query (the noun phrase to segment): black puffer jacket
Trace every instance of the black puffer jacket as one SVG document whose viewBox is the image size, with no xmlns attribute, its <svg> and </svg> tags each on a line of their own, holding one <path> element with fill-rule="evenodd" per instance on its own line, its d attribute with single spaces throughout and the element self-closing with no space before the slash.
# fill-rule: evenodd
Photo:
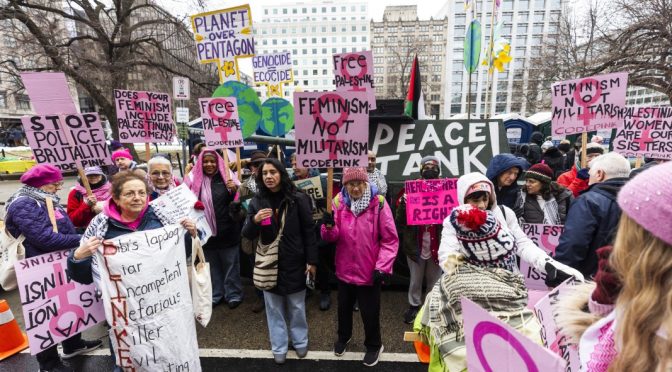
<svg viewBox="0 0 672 372">
<path fill-rule="evenodd" d="M 243 236 L 251 240 L 260 236 L 264 244 L 270 244 L 278 234 L 283 210 L 287 209 L 283 234 L 279 245 L 277 286 L 269 292 L 280 295 L 286 295 L 305 290 L 305 276 L 306 264 L 317 265 L 318 261 L 318 255 L 316 238 L 313 226 L 311 202 L 308 196 L 301 192 L 296 192 L 290 203 L 266 199 L 258 195 L 254 196 L 249 204 L 247 218 L 242 231 Z M 265 208 L 273 208 L 275 213 L 269 226 L 257 225 L 253 220 L 258 211 Z"/>
<path fill-rule="evenodd" d="M 555 147 L 549 147 L 542 157 L 542 162 L 549 166 L 553 171 L 553 180 L 555 181 L 558 177 L 558 176 L 564 172 L 564 166 L 565 158 L 561 152 Z"/>
<path fill-rule="evenodd" d="M 540 224 L 544 224 L 544 214 L 536 195 L 528 195 L 524 190 L 521 193 L 520 207 L 514 208 L 517 213 L 522 212 L 518 217 L 525 223 Z M 560 220 L 560 223 L 564 225 L 567 218 L 567 214 L 574 199 L 572 192 L 563 187 L 557 191 L 559 192 L 552 193 L 558 205 L 558 216 Z"/>
</svg>

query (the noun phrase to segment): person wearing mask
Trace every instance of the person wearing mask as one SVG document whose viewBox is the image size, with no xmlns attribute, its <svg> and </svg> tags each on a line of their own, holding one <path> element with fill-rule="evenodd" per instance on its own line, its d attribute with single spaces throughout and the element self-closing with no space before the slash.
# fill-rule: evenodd
<svg viewBox="0 0 672 372">
<path fill-rule="evenodd" d="M 409 307 L 403 315 L 404 322 L 412 325 L 422 304 L 422 287 L 424 283 L 429 293 L 443 272 L 438 264 L 438 249 L 441 239 L 442 225 L 408 226 L 406 215 L 406 194 L 404 193 L 396 210 L 395 219 L 399 233 L 401 249 L 406 254 L 410 275 L 410 280 L 408 294 Z M 429 180 L 440 179 L 440 163 L 438 158 L 434 156 L 424 156 L 421 161 L 420 174 L 423 180 Z"/>
<path fill-rule="evenodd" d="M 502 227 L 498 231 L 502 238 L 511 237 L 514 244 L 494 244 L 490 244 L 483 248 L 467 251 L 458 236 L 459 233 L 448 217 L 444 221 L 441 242 L 438 253 L 440 266 L 445 270 L 448 256 L 455 253 L 465 255 L 470 261 L 477 261 L 487 264 L 494 264 L 515 273 L 520 273 L 516 256 L 540 272 L 546 273 L 547 285 L 552 278 L 562 281 L 572 276 L 583 281 L 583 276 L 578 271 L 559 262 L 548 256 L 546 252 L 537 246 L 522 230 L 515 214 L 510 208 L 498 204 L 493 183 L 480 173 L 475 172 L 461 176 L 457 183 L 457 194 L 459 202 L 484 210 L 492 211 L 493 215 Z"/>
<path fill-rule="evenodd" d="M 173 170 L 171 162 L 163 156 L 158 155 L 151 158 L 148 163 L 148 172 L 147 179 L 150 192 L 150 200 L 154 200 L 169 191 L 180 185 L 179 181 L 173 174 Z"/>
<path fill-rule="evenodd" d="M 87 196 L 87 192 L 81 179 L 78 182 L 72 189 L 68 195 L 67 208 L 67 212 L 69 217 L 76 228 L 83 232 L 95 215 L 101 212 L 104 202 L 108 200 L 111 196 L 110 192 L 111 184 L 100 167 L 95 166 L 85 168 L 84 173 L 92 192 L 92 196 Z"/>
<path fill-rule="evenodd" d="M 522 223 L 556 225 L 564 225 L 570 205 L 574 198 L 572 192 L 552 181 L 553 170 L 544 163 L 532 165 L 524 175 L 525 181 L 525 185 L 521 191 L 520 197 L 514 210 Z"/>
<path fill-rule="evenodd" d="M 587 278 L 591 277 L 596 273 L 598 260 L 596 249 L 611 244 L 617 228 L 621 210 L 617 202 L 617 196 L 622 187 L 627 183 L 631 168 L 629 161 L 619 154 L 615 153 L 609 153 L 597 157 L 590 162 L 590 169 L 589 188 L 574 201 L 568 213 L 564 231 L 560 237 L 555 256 L 557 260 L 580 271 Z"/>
<path fill-rule="evenodd" d="M 225 301 L 230 309 L 235 309 L 242 303 L 243 297 L 242 285 L 240 275 L 240 240 L 241 222 L 245 217 L 245 212 L 238 200 L 237 193 L 239 183 L 233 173 L 229 170 L 224 161 L 215 150 L 205 148 L 201 152 L 192 170 L 185 179 L 185 183 L 203 204 L 205 208 L 205 215 L 212 232 L 212 236 L 203 247 L 205 258 L 210 264 L 212 287 L 212 301 L 215 306 Z"/>
<path fill-rule="evenodd" d="M 149 204 L 149 192 L 145 172 L 130 171 L 117 173 L 112 180 L 111 197 L 105 204 L 102 212 L 94 218 L 82 237 L 77 248 L 70 251 L 67 263 L 68 271 L 71 278 L 78 283 L 89 284 L 96 282 L 96 286 L 100 287 L 100 276 L 92 257 L 105 240 L 114 239 L 124 235 L 139 231 L 144 231 L 161 228 L 169 223 L 160 219 Z M 180 224 L 188 231 L 188 236 L 194 239 L 197 235 L 197 230 L 194 221 L 185 218 Z M 175 334 L 175 329 L 171 330 L 171 324 L 167 323 L 161 325 L 168 334 Z M 191 243 L 185 247 L 187 257 L 191 257 Z M 177 348 L 181 346 L 178 340 L 174 340 L 173 347 Z M 122 372 L 121 367 L 115 365 L 114 372 Z M 194 335 L 179 335 L 185 337 L 197 337 Z M 193 317 L 183 321 L 194 321 Z M 115 354 L 111 349 L 113 358 Z"/>
<path fill-rule="evenodd" d="M 384 348 L 381 338 L 380 323 L 380 303 L 381 285 L 390 280 L 393 264 L 397 254 L 399 241 L 391 209 L 382 195 L 376 193 L 376 185 L 370 184 L 365 168 L 346 168 L 343 175 L 344 188 L 334 199 L 334 215 L 325 215 L 321 233 L 323 240 L 336 243 L 335 263 L 336 275 L 338 279 L 338 336 L 333 348 L 336 356 L 343 356 L 352 337 L 353 305 L 358 301 L 364 327 L 366 352 L 363 361 L 364 366 L 375 366 Z"/>
<path fill-rule="evenodd" d="M 588 189 L 589 185 L 588 181 L 590 177 L 589 170 L 589 166 L 580 170 L 581 164 L 582 151 L 578 151 L 579 155 L 576 162 L 569 171 L 561 174 L 558 178 L 557 183 L 568 188 L 573 193 L 575 197 L 578 197 L 580 193 Z M 588 143 L 586 147 L 586 164 L 590 164 L 592 160 L 601 155 L 604 154 L 604 149 L 601 145 L 594 143 Z"/>
<path fill-rule="evenodd" d="M 672 234 L 668 221 L 672 218 L 672 190 L 669 186 L 669 181 L 672 177 L 672 163 L 667 163 L 647 170 L 627 183 L 618 194 L 617 202 L 622 211 L 612 251 L 609 258 L 605 260 L 604 247 L 599 250 L 600 260 L 598 272 L 595 277 L 595 284 L 573 289 L 570 296 L 562 299 L 556 306 L 565 333 L 578 347 L 582 371 L 669 371 L 672 364 L 671 350 L 672 346 L 669 323 L 672 312 Z"/>
<path fill-rule="evenodd" d="M 497 155 L 493 158 L 488 166 L 486 173 L 487 178 L 491 181 L 494 186 L 494 190 L 499 204 L 510 208 L 514 208 L 517 199 L 520 192 L 520 187 L 517 183 L 518 179 L 529 166 L 526 160 L 507 153 Z"/>
<path fill-rule="evenodd" d="M 63 177 L 59 169 L 50 164 L 38 164 L 23 174 L 20 179 L 23 186 L 8 198 L 5 207 L 5 225 L 8 233 L 14 238 L 24 235 L 25 258 L 29 258 L 78 246 L 81 235 L 77 233 L 65 210 L 61 206 L 57 192 L 63 187 Z M 69 359 L 81 354 L 100 347 L 102 343 L 98 340 L 90 341 L 83 340 L 79 332 L 61 343 L 63 350 L 63 355 L 61 360 L 56 344 L 36 354 L 40 371 L 70 372 L 75 370 L 63 364 L 62 359 Z M 49 217 L 49 209 L 53 209 L 54 221 Z M 52 231 L 55 225 L 57 232 Z"/>
<path fill-rule="evenodd" d="M 334 252 L 334 245 L 322 240 L 320 234 L 321 221 L 326 210 L 326 202 L 327 178 L 319 173 L 317 169 L 299 167 L 296 161 L 296 152 L 290 156 L 290 160 L 293 170 L 292 181 L 298 181 L 307 179 L 313 177 L 319 177 L 322 192 L 321 194 L 311 193 L 307 195 L 310 195 L 313 212 L 312 216 L 314 224 L 319 256 L 319 261 L 316 280 L 316 288 L 320 290 L 320 296 L 319 307 L 321 311 L 325 311 L 329 309 L 331 305 L 331 290 L 329 282 L 330 274 L 333 270 Z"/>
<path fill-rule="evenodd" d="M 381 171 L 376 168 L 376 153 L 369 150 L 368 153 L 368 163 L 366 168 L 368 176 L 368 182 L 373 185 L 375 185 L 378 193 L 380 195 L 386 196 L 388 188 L 385 176 Z"/>
<path fill-rule="evenodd" d="M 277 258 L 277 272 L 273 288 L 264 290 L 265 308 L 272 351 L 276 364 L 285 364 L 289 338 L 299 358 L 304 358 L 308 352 L 308 328 L 305 307 L 305 298 L 307 277 L 314 280 L 318 261 L 318 254 L 314 231 L 310 198 L 305 194 L 298 191 L 284 166 L 276 158 L 268 158 L 261 161 L 257 179 L 258 192 L 252 199 L 249 205 L 248 215 L 242 233 L 248 239 L 253 240 L 259 238 L 264 245 L 269 245 L 279 238 Z"/>
</svg>

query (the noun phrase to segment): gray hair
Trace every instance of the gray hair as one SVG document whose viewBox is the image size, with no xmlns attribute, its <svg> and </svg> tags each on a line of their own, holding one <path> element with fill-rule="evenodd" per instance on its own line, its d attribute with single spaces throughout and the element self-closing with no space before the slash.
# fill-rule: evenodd
<svg viewBox="0 0 672 372">
<path fill-rule="evenodd" d="M 592 160 L 589 165 L 590 170 L 590 174 L 594 174 L 595 171 L 600 170 L 605 173 L 605 179 L 608 179 L 620 177 L 625 178 L 629 177 L 631 169 L 630 163 L 626 158 L 619 154 L 614 152 L 610 152 L 599 156 Z"/>
<path fill-rule="evenodd" d="M 168 165 L 171 172 L 172 174 L 172 164 L 169 160 L 162 156 L 155 156 L 149 160 L 147 164 L 148 166 L 148 170 L 152 170 L 150 169 L 155 165 Z"/>
</svg>

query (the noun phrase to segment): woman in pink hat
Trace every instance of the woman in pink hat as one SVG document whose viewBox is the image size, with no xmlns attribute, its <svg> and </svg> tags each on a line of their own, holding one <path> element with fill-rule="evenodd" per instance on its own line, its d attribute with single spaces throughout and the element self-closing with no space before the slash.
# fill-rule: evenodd
<svg viewBox="0 0 672 372">
<path fill-rule="evenodd" d="M 375 366 L 383 349 L 380 328 L 380 298 L 381 284 L 390 280 L 393 265 L 398 250 L 399 240 L 392 212 L 384 197 L 378 195 L 376 187 L 369 183 L 365 168 L 349 168 L 344 170 L 343 181 L 344 187 L 334 199 L 334 216 L 325 215 L 321 229 L 321 236 L 324 241 L 336 243 L 335 265 L 338 282 L 338 338 L 334 345 L 335 356 L 343 356 L 352 336 L 353 304 L 358 301 L 365 330 L 365 342 L 366 352 L 363 360 L 364 366 Z"/>
<path fill-rule="evenodd" d="M 63 176 L 58 168 L 49 164 L 38 164 L 23 174 L 20 180 L 24 185 L 7 200 L 6 207 L 6 229 L 14 238 L 25 237 L 24 243 L 26 259 L 52 252 L 78 247 L 81 235 L 77 233 L 65 210 L 60 204 L 60 199 L 56 193 L 63 187 Z M 56 345 L 35 354 L 41 371 L 74 371 L 70 367 L 63 364 L 58 352 Z M 63 359 L 68 359 L 101 346 L 101 341 L 86 341 L 81 338 L 81 334 L 77 334 L 61 343 L 63 347 Z M 51 201 L 52 205 L 54 220 L 50 219 L 48 205 Z M 57 232 L 52 231 L 55 224 Z M 49 301 L 46 297 L 39 300 Z"/>
</svg>

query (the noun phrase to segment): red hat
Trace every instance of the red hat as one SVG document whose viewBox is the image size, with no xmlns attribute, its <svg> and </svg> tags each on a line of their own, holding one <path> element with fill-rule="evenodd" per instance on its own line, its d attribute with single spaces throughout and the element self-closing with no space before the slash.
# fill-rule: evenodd
<svg viewBox="0 0 672 372">
<path fill-rule="evenodd" d="M 63 177 L 60 170 L 56 167 L 50 164 L 38 164 L 30 169 L 20 177 L 20 181 L 25 184 L 32 187 L 38 188 L 48 184 L 62 181 Z"/>
<path fill-rule="evenodd" d="M 553 179 L 553 171 L 548 165 L 541 163 L 532 166 L 527 170 L 524 177 L 527 178 L 532 178 L 540 181 L 546 183 L 550 183 Z"/>
<path fill-rule="evenodd" d="M 352 181 L 357 181 L 368 182 L 368 175 L 365 168 L 345 168 L 343 175 L 342 184 L 344 185 Z"/>
</svg>

